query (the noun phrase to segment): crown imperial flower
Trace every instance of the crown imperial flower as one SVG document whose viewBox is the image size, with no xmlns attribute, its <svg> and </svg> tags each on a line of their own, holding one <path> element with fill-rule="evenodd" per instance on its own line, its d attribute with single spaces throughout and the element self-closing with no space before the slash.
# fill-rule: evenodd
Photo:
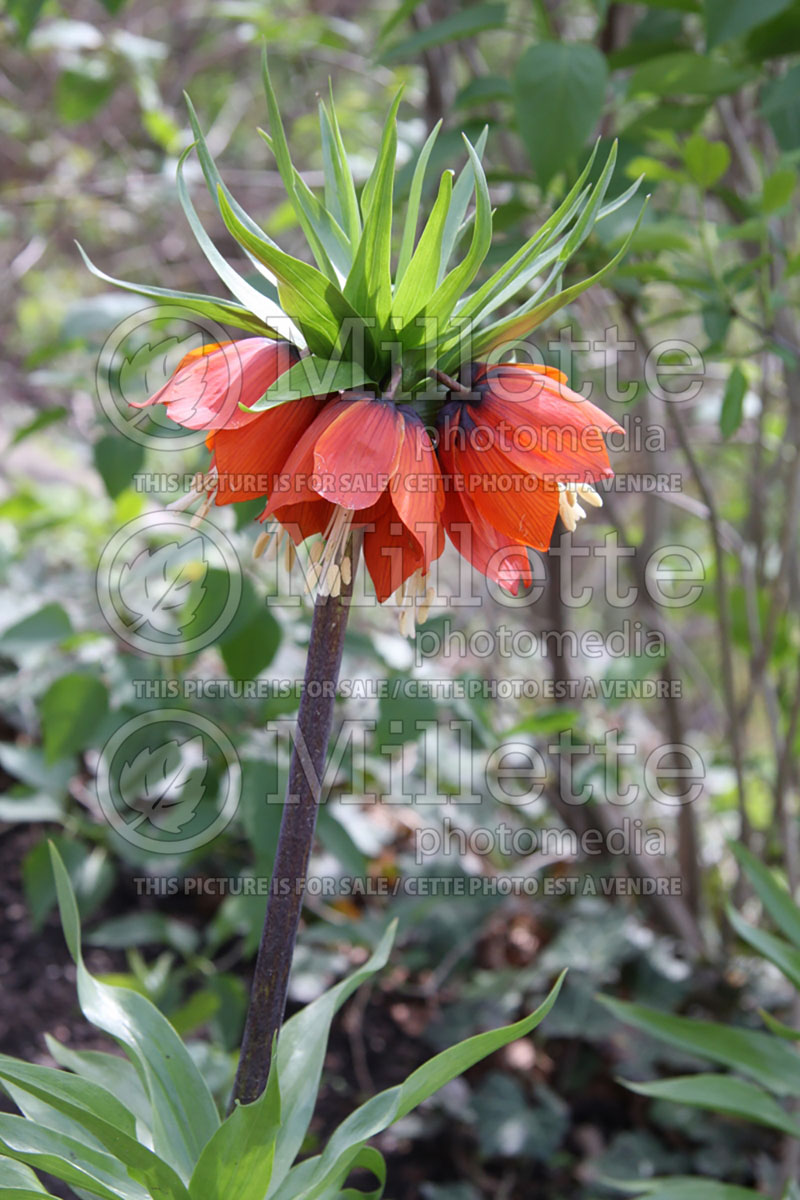
<svg viewBox="0 0 800 1200">
<path fill-rule="evenodd" d="M 265 134 L 315 265 L 284 253 L 240 206 L 222 182 L 190 102 L 194 142 L 178 163 L 178 194 L 199 245 L 234 299 L 226 300 L 113 280 L 88 263 L 99 277 L 158 300 L 168 299 L 251 335 L 191 352 L 148 404 L 162 403 L 177 425 L 206 431 L 211 464 L 179 506 L 198 504 L 198 519 L 217 505 L 263 497 L 266 528 L 256 542 L 256 553 L 281 551 L 293 562 L 296 547 L 310 539 L 308 576 L 320 595 L 335 596 L 352 581 L 354 547 L 361 547 L 379 601 L 394 595 L 406 611 L 403 628 L 413 630 L 413 612 L 424 620 L 433 596 L 428 574 L 447 537 L 478 571 L 514 592 L 531 581 L 528 549 L 547 550 L 559 514 L 568 531 L 602 500 L 593 485 L 613 475 L 602 435 L 620 426 L 568 388 L 564 374 L 544 365 L 491 361 L 496 349 L 518 346 L 545 320 L 613 268 L 626 250 L 636 226 L 610 262 L 593 276 L 551 293 L 594 225 L 631 198 L 639 182 L 609 203 L 605 199 L 616 157 L 615 145 L 594 184 L 588 182 L 595 154 L 556 210 L 510 259 L 473 288 L 492 241 L 492 211 L 482 160 L 487 131 L 473 145 L 464 137 L 468 163 L 457 178 L 447 169 L 419 236 L 420 197 L 438 125 L 418 155 L 397 254 L 392 245 L 398 94 L 387 119 L 374 169 L 358 195 L 332 103 L 319 105 L 325 168 L 325 201 L 315 196 L 293 164 L 265 59 L 263 75 L 272 132 Z M 224 224 L 255 268 L 273 284 L 277 301 L 243 277 L 225 260 L 198 220 L 182 172 L 193 149 Z"/>
</svg>

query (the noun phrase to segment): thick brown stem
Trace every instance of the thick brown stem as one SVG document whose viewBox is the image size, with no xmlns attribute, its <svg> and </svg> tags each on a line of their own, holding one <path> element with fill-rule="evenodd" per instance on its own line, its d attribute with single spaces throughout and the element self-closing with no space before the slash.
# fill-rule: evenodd
<svg viewBox="0 0 800 1200">
<path fill-rule="evenodd" d="M 353 548 L 351 581 L 337 597 L 319 595 L 316 602 L 311 629 L 303 692 L 298 713 L 297 730 L 263 930 L 254 974 L 237 1075 L 231 1102 L 251 1103 L 264 1091 L 269 1072 L 273 1041 L 283 1021 L 290 972 L 303 899 L 307 869 L 313 843 L 322 779 L 324 772 L 355 571 L 357 551 Z"/>
</svg>

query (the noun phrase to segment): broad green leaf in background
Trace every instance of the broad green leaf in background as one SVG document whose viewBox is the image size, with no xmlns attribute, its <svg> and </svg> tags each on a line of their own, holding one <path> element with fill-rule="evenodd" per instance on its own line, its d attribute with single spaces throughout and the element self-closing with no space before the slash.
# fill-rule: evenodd
<svg viewBox="0 0 800 1200">
<path fill-rule="evenodd" d="M 476 35 L 484 31 L 504 27 L 506 8 L 505 3 L 479 3 L 458 8 L 446 17 L 427 26 L 388 47 L 380 56 L 380 61 L 387 64 L 410 59 L 416 59 L 425 51 L 433 47 Z"/>
<path fill-rule="evenodd" d="M 18 650 L 39 645 L 46 645 L 60 642 L 73 634 L 73 628 L 69 617 L 61 605 L 54 602 L 46 605 L 28 616 L 9 626 L 0 633 L 0 646 L 11 654 Z"/>
<path fill-rule="evenodd" d="M 162 1013 L 145 997 L 131 990 L 102 983 L 88 972 L 82 958 L 80 925 L 75 898 L 66 869 L 56 849 L 50 849 L 63 928 L 70 953 L 77 967 L 79 1003 L 87 1020 L 119 1041 L 131 1058 L 145 1084 L 152 1106 L 153 1149 L 156 1154 L 171 1162 L 183 1179 L 188 1180 L 203 1148 L 219 1126 L 217 1111 L 206 1084 L 181 1040 Z"/>
<path fill-rule="evenodd" d="M 763 1200 L 763 1194 L 749 1189 L 705 1179 L 686 1177 L 674 1177 L 662 1179 L 656 1178 L 633 1182 L 619 1183 L 613 1180 L 613 1186 L 639 1197 L 646 1197 L 650 1200 L 759 1200 Z"/>
<path fill-rule="evenodd" d="M 94 463 L 110 497 L 114 500 L 124 491 L 132 485 L 133 477 L 141 468 L 144 460 L 144 446 L 127 438 L 113 434 L 102 437 L 94 443 L 93 450 Z"/>
<path fill-rule="evenodd" d="M 800 1124 L 768 1093 L 755 1085 L 728 1075 L 716 1074 L 699 1074 L 645 1083 L 622 1080 L 626 1087 L 640 1094 L 656 1099 L 662 1099 L 748 1120 L 776 1129 L 793 1137 L 800 1137 Z"/>
<path fill-rule="evenodd" d="M 258 612 L 240 628 L 236 628 L 232 635 L 220 641 L 219 648 L 228 673 L 233 680 L 241 681 L 256 678 L 272 661 L 281 643 L 282 630 L 280 625 L 269 611 L 265 609 Z"/>
<path fill-rule="evenodd" d="M 544 188 L 558 171 L 566 169 L 579 155 L 596 125 L 603 107 L 608 76 L 606 61 L 601 52 L 592 45 L 548 41 L 529 47 L 518 60 L 514 77 L 514 91 L 518 131 L 526 146 L 537 180 Z"/>
<path fill-rule="evenodd" d="M 708 44 L 709 48 L 747 33 L 755 27 L 765 23 L 788 8 L 795 0 L 733 0 L 704 0 L 704 13 Z"/>
<path fill-rule="evenodd" d="M 679 1016 L 601 995 L 598 1000 L 620 1020 L 700 1058 L 711 1060 L 737 1070 L 750 1077 L 777 1096 L 800 1095 L 800 1054 L 765 1033 Z"/>
<path fill-rule="evenodd" d="M 92 737 L 108 712 L 108 692 L 102 681 L 95 676 L 87 673 L 74 672 L 60 677 L 51 684 L 39 703 L 46 760 L 50 763 L 83 750 L 91 744 Z"/>
<path fill-rule="evenodd" d="M 689 173 L 701 189 L 709 188 L 724 175 L 730 164 L 731 155 L 727 144 L 721 141 L 709 141 L 697 132 L 688 139 L 684 147 L 684 159 Z"/>
<path fill-rule="evenodd" d="M 796 64 L 783 74 L 771 80 L 764 86 L 761 96 L 761 114 L 769 123 L 781 150 L 792 151 L 800 147 L 800 64 Z"/>
<path fill-rule="evenodd" d="M 723 398 L 719 421 L 720 430 L 724 438 L 732 436 L 740 427 L 743 416 L 743 403 L 747 388 L 747 380 L 741 368 L 737 365 L 731 371 L 727 381 Z"/>
<path fill-rule="evenodd" d="M 790 167 L 780 167 L 764 180 L 762 197 L 760 207 L 762 212 L 769 213 L 778 211 L 784 207 L 793 196 L 797 183 L 797 171 Z"/>
<path fill-rule="evenodd" d="M 734 65 L 722 60 L 687 51 L 659 56 L 641 65 L 632 75 L 628 85 L 629 94 L 633 96 L 647 94 L 658 96 L 706 96 L 710 97 L 735 91 L 755 76 L 752 69 Z"/>
</svg>

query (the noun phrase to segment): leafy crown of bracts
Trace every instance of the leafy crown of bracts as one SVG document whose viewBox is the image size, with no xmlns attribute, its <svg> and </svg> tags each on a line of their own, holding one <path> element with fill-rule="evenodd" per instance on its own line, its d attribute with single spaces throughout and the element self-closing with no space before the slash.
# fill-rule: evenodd
<svg viewBox="0 0 800 1200">
<path fill-rule="evenodd" d="M 102 280 L 160 302 L 180 303 L 185 309 L 256 335 L 288 338 L 304 352 L 301 360 L 275 382 L 250 411 L 295 399 L 359 387 L 386 388 L 397 362 L 402 366 L 401 394 L 430 418 L 445 395 L 432 372 L 451 374 L 467 359 L 489 359 L 501 350 L 504 358 L 548 318 L 610 272 L 624 256 L 643 216 L 645 199 L 634 226 L 612 258 L 592 276 L 562 288 L 563 271 L 597 223 L 622 207 L 637 192 L 641 178 L 612 200 L 605 201 L 618 153 L 615 142 L 594 184 L 588 182 L 597 153 L 597 145 L 582 172 L 551 216 L 512 256 L 471 291 L 492 243 L 492 208 L 482 160 L 488 127 L 474 145 L 462 134 L 469 160 L 458 176 L 445 169 L 427 220 L 417 238 L 426 170 L 442 121 L 433 129 L 418 156 L 392 272 L 398 93 L 386 120 L 375 164 L 359 196 L 333 104 L 318 103 L 324 174 L 324 197 L 315 195 L 293 163 L 264 52 L 263 74 L 271 131 L 258 130 L 274 154 L 278 170 L 316 266 L 284 252 L 234 198 L 217 170 L 190 99 L 186 97 L 195 142 L 182 153 L 177 170 L 178 196 L 198 244 L 234 299 L 228 300 L 114 279 L 98 269 L 79 246 L 88 268 Z M 223 222 L 259 274 L 263 286 L 255 287 L 228 263 L 200 223 L 184 175 L 185 161 L 194 150 Z M 459 258 L 460 244 L 469 232 L 468 246 Z M 516 309 L 497 316 L 522 295 Z"/>
</svg>

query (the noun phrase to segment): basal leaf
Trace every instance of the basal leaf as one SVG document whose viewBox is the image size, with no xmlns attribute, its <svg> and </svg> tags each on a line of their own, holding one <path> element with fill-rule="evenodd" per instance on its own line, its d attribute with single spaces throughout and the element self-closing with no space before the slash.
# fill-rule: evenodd
<svg viewBox="0 0 800 1200">
<path fill-rule="evenodd" d="M 62 923 L 70 953 L 77 966 L 79 1003 L 88 1021 L 117 1039 L 124 1047 L 144 1082 L 152 1107 L 152 1128 L 155 1154 L 172 1164 L 182 1178 L 188 1179 L 202 1149 L 219 1126 L 217 1111 L 206 1084 L 181 1040 L 167 1020 L 149 1000 L 132 990 L 103 983 L 93 977 L 83 963 L 78 910 L 68 874 L 55 848 L 50 848 Z"/>
<path fill-rule="evenodd" d="M 257 1100 L 246 1106 L 238 1104 L 206 1145 L 194 1170 L 189 1187 L 190 1200 L 264 1200 L 271 1179 L 276 1142 L 280 1129 L 280 1095 L 277 1070 L 272 1068 L 265 1090 Z"/>
<path fill-rule="evenodd" d="M 336 1011 L 357 988 L 386 964 L 397 926 L 394 921 L 387 929 L 369 960 L 354 973 L 289 1019 L 283 1026 L 279 1034 L 276 1054 L 277 1072 L 279 1078 L 282 1129 L 276 1151 L 271 1185 L 267 1196 L 272 1197 L 291 1168 L 306 1135 L 316 1101 L 323 1061 L 332 1019 Z"/>
<path fill-rule="evenodd" d="M 529 1016 L 511 1025 L 476 1035 L 437 1055 L 411 1074 L 404 1083 L 378 1094 L 352 1113 L 336 1130 L 319 1159 L 312 1184 L 296 1196 L 296 1200 L 320 1200 L 329 1185 L 346 1177 L 367 1140 L 407 1114 L 451 1080 L 462 1074 L 477 1062 L 509 1043 L 530 1033 L 545 1017 L 555 1002 L 564 978 L 562 973 L 546 1000 Z"/>
</svg>

